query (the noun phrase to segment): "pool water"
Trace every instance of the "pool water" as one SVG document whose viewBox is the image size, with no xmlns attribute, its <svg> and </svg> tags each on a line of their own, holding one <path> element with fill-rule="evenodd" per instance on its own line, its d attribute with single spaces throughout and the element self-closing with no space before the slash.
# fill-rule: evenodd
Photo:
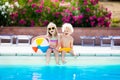
<svg viewBox="0 0 120 80">
<path fill-rule="evenodd" d="M 120 65 L 106 65 L 90 66 L 23 66 L 19 65 L 21 66 L 0 66 L 0 80 L 120 80 Z"/>
</svg>

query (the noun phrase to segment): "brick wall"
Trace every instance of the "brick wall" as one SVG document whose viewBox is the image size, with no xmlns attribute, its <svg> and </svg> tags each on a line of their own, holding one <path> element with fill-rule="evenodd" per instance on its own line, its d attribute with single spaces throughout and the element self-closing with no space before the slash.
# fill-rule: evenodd
<svg viewBox="0 0 120 80">
<path fill-rule="evenodd" d="M 74 44 L 79 44 L 77 45 L 81 44 L 80 36 L 118 36 L 119 35 L 120 37 L 120 28 L 80 28 L 76 27 L 75 29 L 74 27 L 74 33 L 72 35 L 74 38 Z M 46 27 L 2 27 L 4 28 L 0 28 L 0 34 L 16 34 L 14 35 L 22 34 L 26 34 L 27 36 L 27 34 L 35 36 L 40 35 L 45 35 L 46 33 Z M 99 45 L 100 44 L 100 40 L 98 39 L 96 39 L 96 45 Z M 61 29 L 62 28 L 58 27 L 58 32 L 61 33 Z M 120 44 L 120 41 L 117 41 L 118 44 Z M 89 40 L 88 43 L 90 42 Z"/>
</svg>

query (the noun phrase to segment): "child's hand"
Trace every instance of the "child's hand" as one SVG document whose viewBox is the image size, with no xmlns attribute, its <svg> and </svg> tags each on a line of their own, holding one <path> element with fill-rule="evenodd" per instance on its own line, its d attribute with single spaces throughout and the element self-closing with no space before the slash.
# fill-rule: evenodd
<svg viewBox="0 0 120 80">
<path fill-rule="evenodd" d="M 34 37 L 31 41 L 31 44 L 35 39 Z"/>
<path fill-rule="evenodd" d="M 59 47 L 56 47 L 56 50 L 59 51 Z"/>
</svg>

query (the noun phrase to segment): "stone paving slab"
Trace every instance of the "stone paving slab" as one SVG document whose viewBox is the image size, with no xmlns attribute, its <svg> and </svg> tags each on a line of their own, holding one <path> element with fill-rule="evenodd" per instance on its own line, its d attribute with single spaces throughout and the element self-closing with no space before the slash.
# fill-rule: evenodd
<svg viewBox="0 0 120 80">
<path fill-rule="evenodd" d="M 116 47 L 108 47 L 94 46 L 84 46 L 74 45 L 74 47 L 73 48 L 75 53 L 79 56 L 120 56 L 120 46 Z M 41 55 L 45 56 L 45 54 L 43 54 L 35 53 L 32 49 L 31 45 L 0 45 L 0 55 L 3 56 L 39 56 Z M 65 54 L 68 55 L 70 54 Z"/>
</svg>

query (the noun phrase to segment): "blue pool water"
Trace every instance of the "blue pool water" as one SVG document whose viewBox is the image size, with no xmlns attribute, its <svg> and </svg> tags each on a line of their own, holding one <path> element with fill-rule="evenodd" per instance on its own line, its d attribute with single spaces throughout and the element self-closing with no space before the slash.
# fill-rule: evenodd
<svg viewBox="0 0 120 80">
<path fill-rule="evenodd" d="M 120 65 L 100 65 L 98 66 L 0 66 L 0 80 L 120 80 Z"/>
</svg>

